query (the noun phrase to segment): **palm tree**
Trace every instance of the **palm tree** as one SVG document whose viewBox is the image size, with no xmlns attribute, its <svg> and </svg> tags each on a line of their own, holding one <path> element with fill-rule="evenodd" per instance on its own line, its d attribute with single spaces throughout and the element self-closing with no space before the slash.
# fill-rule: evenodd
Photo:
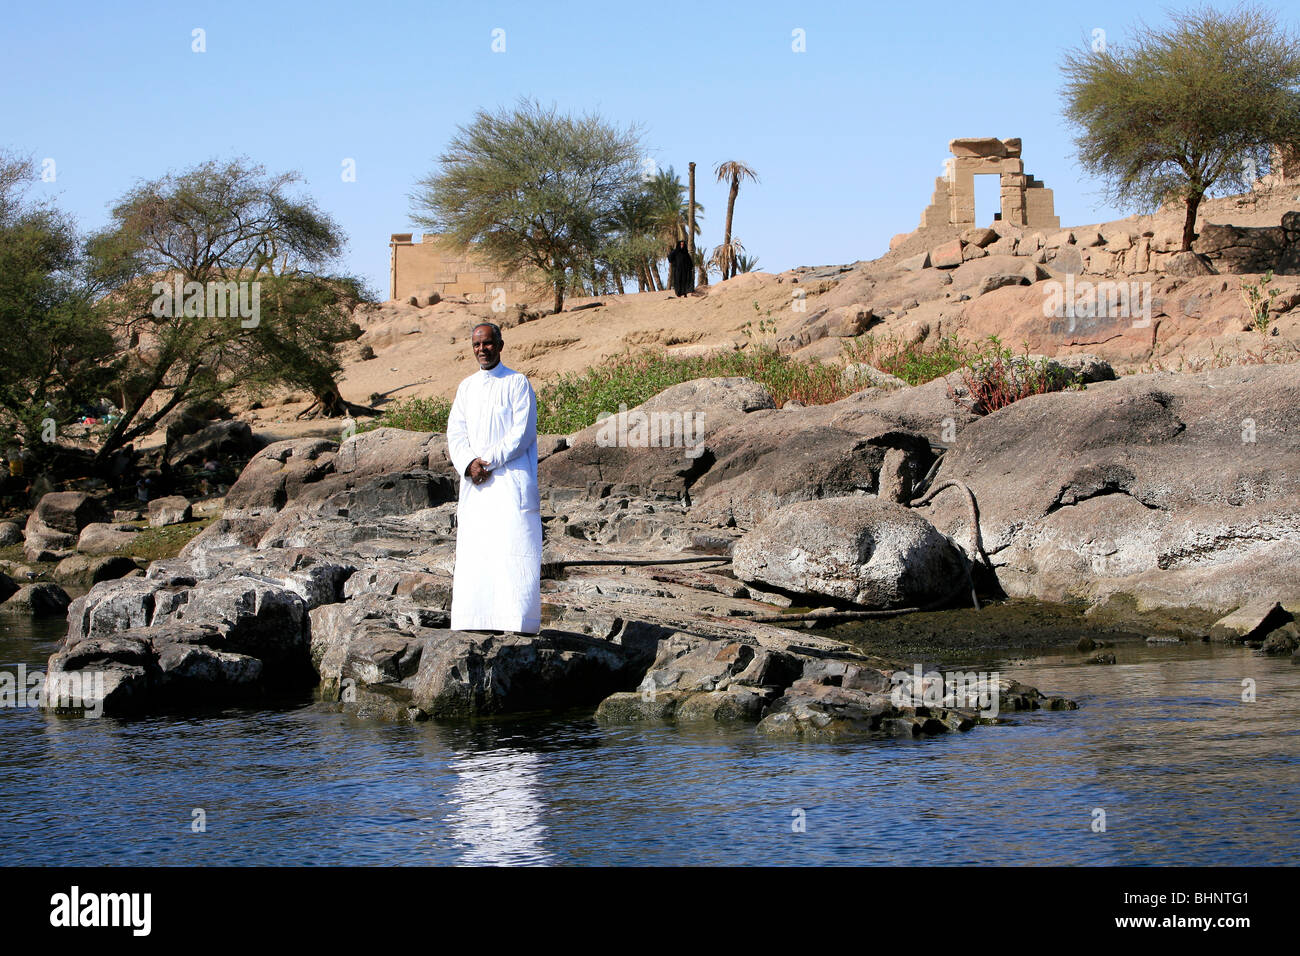
<svg viewBox="0 0 1300 956">
<path fill-rule="evenodd" d="M 689 194 L 688 205 L 689 227 L 687 233 L 688 250 L 697 270 L 697 285 L 703 286 L 708 284 L 707 269 L 701 266 L 701 258 L 696 247 L 695 235 L 699 230 L 696 220 L 696 211 L 700 208 L 696 200 L 696 163 L 692 160 L 688 165 L 689 173 Z"/>
<path fill-rule="evenodd" d="M 724 250 L 728 257 L 722 267 L 722 276 L 724 280 L 735 274 L 735 259 L 733 254 L 731 234 L 735 201 L 738 194 L 741 180 L 747 178 L 758 183 L 756 171 L 739 161 L 728 161 L 719 164 L 714 170 L 718 182 L 730 181 L 730 187 L 723 242 L 719 249 Z"/>
<path fill-rule="evenodd" d="M 737 274 L 736 265 L 744 256 L 745 250 L 742 242 L 738 236 L 733 236 L 724 244 L 715 247 L 709 260 L 709 264 L 718 268 L 724 280 L 730 277 L 727 273 L 728 269 L 732 270 L 731 275 Z"/>
<path fill-rule="evenodd" d="M 757 270 L 759 263 L 757 257 L 750 256 L 742 253 L 736 256 L 736 265 L 737 273 L 743 274 Z"/>
<path fill-rule="evenodd" d="M 666 170 L 661 170 L 646 183 L 646 190 L 660 239 L 669 244 L 688 239 L 687 231 L 692 220 L 688 201 L 684 195 L 686 189 L 671 166 Z M 697 215 L 703 212 L 703 206 L 697 202 L 694 209 Z M 697 221 L 694 230 L 698 234 L 700 227 Z"/>
<path fill-rule="evenodd" d="M 655 291 L 662 288 L 655 266 L 662 245 L 653 213 L 651 195 L 643 189 L 639 188 L 623 196 L 608 226 L 609 237 L 603 257 L 615 266 L 617 273 L 635 276 L 639 291 Z"/>
</svg>

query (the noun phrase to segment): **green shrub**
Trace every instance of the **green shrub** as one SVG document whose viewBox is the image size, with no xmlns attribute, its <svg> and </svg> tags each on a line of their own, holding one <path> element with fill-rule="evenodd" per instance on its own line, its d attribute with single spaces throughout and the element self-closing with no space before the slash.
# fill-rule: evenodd
<svg viewBox="0 0 1300 956">
<path fill-rule="evenodd" d="M 911 385 L 920 385 L 953 372 L 967 364 L 969 359 L 967 352 L 952 335 L 941 337 L 934 347 L 925 348 L 918 342 L 906 342 L 892 335 L 881 338 L 869 335 L 845 341 L 842 351 L 847 362 L 867 364 L 895 376 Z"/>
<path fill-rule="evenodd" d="M 1263 335 L 1269 334 L 1270 328 L 1270 310 L 1274 298 L 1281 292 L 1280 288 L 1268 288 L 1274 277 L 1273 271 L 1269 270 L 1255 283 L 1248 283 L 1242 278 L 1240 292 L 1242 300 L 1248 310 L 1248 321 L 1251 328 Z M 1272 331 L 1276 335 L 1276 328 Z"/>
<path fill-rule="evenodd" d="M 1028 396 L 1061 390 L 1072 381 L 1074 375 L 1059 366 L 1054 366 L 1047 358 L 1030 359 L 1026 342 L 1023 354 L 1018 356 L 1002 344 L 997 336 L 989 335 L 986 346 L 970 355 L 969 364 L 960 370 L 960 375 L 970 396 L 968 402 L 975 414 L 989 414 Z"/>
<path fill-rule="evenodd" d="M 672 356 L 662 350 L 627 351 L 581 373 L 570 373 L 537 388 L 539 434 L 570 434 L 595 423 L 600 412 L 618 413 L 620 404 L 632 409 L 671 386 L 696 379 L 719 377 L 747 377 L 767 387 L 778 407 L 793 399 L 808 405 L 832 404 L 859 389 L 843 382 L 841 365 L 804 360 L 780 353 L 773 345 L 754 342 L 744 349 L 693 357 Z M 852 362 L 865 362 L 916 386 L 976 362 L 979 394 L 996 403 L 1005 390 L 999 384 L 1000 366 L 993 351 L 970 353 L 952 336 L 944 337 L 930 350 L 892 338 L 879 339 L 868 336 L 845 343 L 845 357 Z M 419 431 L 445 431 L 451 403 L 444 398 L 412 398 L 396 402 L 379 418 L 361 427 L 362 431 L 384 426 Z"/>
<path fill-rule="evenodd" d="M 580 374 L 565 375 L 538 390 L 539 433 L 568 434 L 594 424 L 600 412 L 617 412 L 621 403 L 631 409 L 672 385 L 705 377 L 749 377 L 768 388 L 778 407 L 791 399 L 810 405 L 831 403 L 855 391 L 841 383 L 841 367 L 792 358 L 767 345 L 752 345 L 747 349 L 691 358 L 671 356 L 662 351 L 628 352 Z"/>
<path fill-rule="evenodd" d="M 361 426 L 358 430 L 362 432 L 381 427 L 390 427 L 414 431 L 433 432 L 445 432 L 452 402 L 448 399 L 437 397 L 426 398 L 414 397 L 408 399 L 396 401 L 380 417 Z"/>
</svg>

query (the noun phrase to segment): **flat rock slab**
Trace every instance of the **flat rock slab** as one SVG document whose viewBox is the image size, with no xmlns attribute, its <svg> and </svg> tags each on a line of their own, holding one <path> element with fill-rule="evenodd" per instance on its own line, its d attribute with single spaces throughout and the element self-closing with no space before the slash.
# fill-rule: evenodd
<svg viewBox="0 0 1300 956">
<path fill-rule="evenodd" d="M 1292 621 L 1293 617 L 1275 599 L 1261 599 L 1249 603 L 1218 620 L 1210 629 L 1210 639 L 1216 641 L 1239 642 L 1260 637 L 1275 629 Z"/>
</svg>

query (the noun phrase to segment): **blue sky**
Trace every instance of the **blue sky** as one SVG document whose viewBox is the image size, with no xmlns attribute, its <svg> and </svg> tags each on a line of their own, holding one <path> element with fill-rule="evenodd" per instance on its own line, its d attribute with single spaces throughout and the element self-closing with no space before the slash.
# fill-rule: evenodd
<svg viewBox="0 0 1300 956">
<path fill-rule="evenodd" d="M 527 95 L 570 112 L 596 111 L 617 124 L 641 124 L 649 157 L 684 174 L 689 160 L 698 162 L 705 244 L 720 242 L 727 192 L 705 176 L 719 160 L 741 159 L 759 171 L 761 183 L 741 187 L 734 230 L 766 270 L 851 261 L 880 255 L 893 234 L 915 229 L 954 136 L 1021 136 L 1027 170 L 1055 190 L 1056 209 L 1065 224 L 1097 221 L 1130 212 L 1111 208 L 1074 162 L 1073 134 L 1061 116 L 1059 61 L 1066 50 L 1091 41 L 1094 29 L 1121 43 L 1139 19 L 1160 24 L 1166 4 L 1101 0 L 1085 4 L 1002 5 L 936 0 L 926 3 L 623 3 L 241 2 L 105 3 L 101 1 L 8 6 L 0 39 L 0 147 L 54 162 L 56 180 L 37 186 L 90 230 L 106 224 L 109 206 L 133 184 L 216 157 L 248 156 L 273 171 L 298 170 L 308 193 L 343 226 L 349 241 L 343 265 L 386 296 L 389 234 L 413 230 L 408 196 L 416 180 L 433 169 L 448 138 L 480 108 L 495 109 Z M 492 52 L 493 30 L 504 29 L 505 53 Z M 193 52 L 193 30 L 203 29 L 207 52 Z M 356 182 L 342 181 L 345 159 L 355 160 Z M 804 30 L 806 53 L 792 51 L 794 30 Z M 1295 14 L 1275 5 L 1286 26 L 1295 27 Z"/>
</svg>

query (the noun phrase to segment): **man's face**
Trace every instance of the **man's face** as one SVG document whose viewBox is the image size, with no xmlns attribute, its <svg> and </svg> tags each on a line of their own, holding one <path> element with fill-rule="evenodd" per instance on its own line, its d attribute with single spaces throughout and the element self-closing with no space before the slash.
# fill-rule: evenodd
<svg viewBox="0 0 1300 956">
<path fill-rule="evenodd" d="M 494 368 L 500 361 L 501 344 L 494 339 L 493 329 L 487 326 L 479 326 L 473 330 L 471 339 L 473 351 L 481 369 L 486 370 Z"/>
</svg>

